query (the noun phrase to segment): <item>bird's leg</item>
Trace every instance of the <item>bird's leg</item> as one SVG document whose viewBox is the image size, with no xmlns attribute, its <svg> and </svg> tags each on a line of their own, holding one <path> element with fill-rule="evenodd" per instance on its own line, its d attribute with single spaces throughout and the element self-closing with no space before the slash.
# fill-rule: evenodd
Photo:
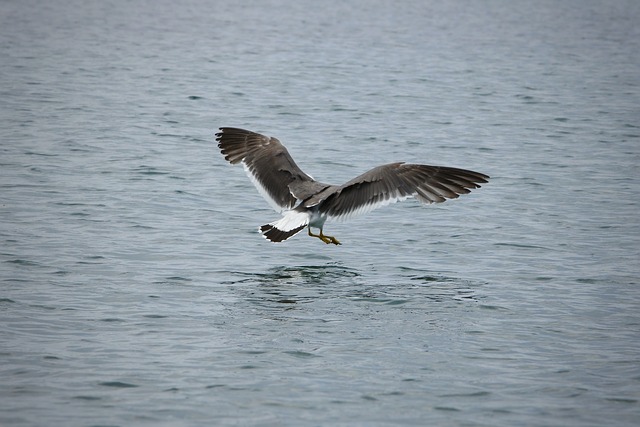
<svg viewBox="0 0 640 427">
<path fill-rule="evenodd" d="M 323 234 L 322 228 L 320 228 L 320 233 L 318 234 L 313 234 L 311 231 L 311 227 L 308 227 L 308 235 L 314 237 L 316 237 L 320 239 L 325 243 L 327 244 L 332 243 L 336 245 L 340 245 L 341 244 L 336 238 L 332 236 L 328 236 Z"/>
</svg>

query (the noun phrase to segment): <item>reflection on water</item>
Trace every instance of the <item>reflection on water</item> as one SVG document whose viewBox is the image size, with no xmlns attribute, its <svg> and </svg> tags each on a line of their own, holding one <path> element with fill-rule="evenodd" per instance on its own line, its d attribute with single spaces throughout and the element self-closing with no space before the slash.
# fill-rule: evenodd
<svg viewBox="0 0 640 427">
<path fill-rule="evenodd" d="M 416 299 L 438 303 L 454 301 L 478 302 L 477 284 L 431 272 L 407 268 L 399 268 L 397 274 L 392 277 L 387 276 L 379 282 L 371 282 L 371 277 L 354 268 L 345 266 L 339 263 L 331 263 L 326 265 L 282 266 L 274 267 L 265 273 L 230 272 L 239 279 L 226 282 L 230 285 L 236 285 L 239 290 L 250 295 L 246 297 L 255 304 L 264 305 L 268 303 L 285 304 L 307 303 L 320 299 L 341 299 L 345 301 L 394 305 L 406 304 Z"/>
<path fill-rule="evenodd" d="M 349 289 L 359 282 L 360 275 L 355 269 L 343 266 L 338 263 L 323 265 L 311 265 L 294 267 L 290 266 L 282 266 L 274 267 L 264 273 L 231 272 L 240 279 L 230 281 L 229 284 L 240 285 L 240 289 L 249 293 L 249 300 L 256 304 L 262 305 L 266 302 L 281 304 L 292 304 L 308 302 L 324 296 L 328 288 L 331 294 L 337 285 L 341 289 Z"/>
</svg>

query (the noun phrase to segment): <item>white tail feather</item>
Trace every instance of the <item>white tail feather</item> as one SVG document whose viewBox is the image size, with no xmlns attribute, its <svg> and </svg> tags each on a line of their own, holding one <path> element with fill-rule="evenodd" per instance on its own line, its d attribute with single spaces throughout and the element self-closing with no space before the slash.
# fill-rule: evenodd
<svg viewBox="0 0 640 427">
<path fill-rule="evenodd" d="M 284 213 L 282 218 L 269 224 L 278 229 L 284 232 L 288 232 L 294 229 L 299 228 L 302 226 L 306 226 L 309 222 L 310 216 L 307 212 L 288 211 Z"/>
<path fill-rule="evenodd" d="M 265 238 L 273 242 L 280 242 L 285 240 L 299 232 L 309 223 L 310 217 L 309 212 L 286 211 L 281 219 L 260 227 L 259 229 Z"/>
</svg>

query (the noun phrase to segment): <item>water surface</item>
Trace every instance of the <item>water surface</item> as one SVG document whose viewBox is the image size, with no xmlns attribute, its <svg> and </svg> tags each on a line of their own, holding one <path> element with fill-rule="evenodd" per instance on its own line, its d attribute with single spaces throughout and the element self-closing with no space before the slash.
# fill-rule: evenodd
<svg viewBox="0 0 640 427">
<path fill-rule="evenodd" d="M 639 209 L 639 7 L 634 1 L 488 2 L 204 2 L 47 2 L 28 0 L 0 5 L 1 90 L 0 207 L 0 360 L 0 422 L 4 425 L 297 425 L 632 426 L 640 420 Z M 409 200 L 346 223 L 328 223 L 324 230 L 344 243 L 337 248 L 300 234 L 284 244 L 270 244 L 257 233 L 257 226 L 277 219 L 239 167 L 230 167 L 218 152 L 213 136 L 218 126 L 240 126 L 280 138 L 304 170 L 324 182 L 341 183 L 379 163 L 406 161 L 462 167 L 490 174 L 491 183 L 458 200 L 427 208 Z"/>
</svg>

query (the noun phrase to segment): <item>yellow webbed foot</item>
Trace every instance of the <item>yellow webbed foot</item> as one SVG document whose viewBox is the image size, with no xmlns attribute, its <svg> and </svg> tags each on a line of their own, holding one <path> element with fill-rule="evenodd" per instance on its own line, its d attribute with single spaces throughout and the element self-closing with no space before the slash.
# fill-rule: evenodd
<svg viewBox="0 0 640 427">
<path fill-rule="evenodd" d="M 329 240 L 324 242 L 328 244 L 331 243 L 332 243 L 336 245 L 341 245 L 341 244 L 335 237 L 331 236 L 323 236 Z"/>
<path fill-rule="evenodd" d="M 324 235 L 321 228 L 319 234 L 314 234 L 311 232 L 311 228 L 309 226 L 308 231 L 308 235 L 314 237 L 316 237 L 323 241 L 326 245 L 332 243 L 336 245 L 341 245 L 341 244 L 335 237 L 331 236 Z"/>
</svg>

